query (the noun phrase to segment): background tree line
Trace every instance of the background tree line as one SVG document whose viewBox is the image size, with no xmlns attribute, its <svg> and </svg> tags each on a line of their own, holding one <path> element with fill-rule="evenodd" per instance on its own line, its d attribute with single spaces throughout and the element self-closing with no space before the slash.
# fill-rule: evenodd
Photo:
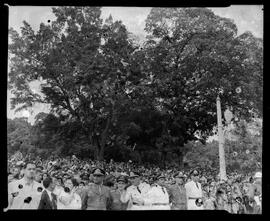
<svg viewBox="0 0 270 221">
<path fill-rule="evenodd" d="M 8 119 L 7 129 L 8 143 L 8 153 L 12 154 L 19 150 L 24 154 L 31 153 L 39 156 L 45 159 L 53 155 L 60 156 L 69 156 L 74 154 L 81 159 L 95 159 L 94 151 L 94 147 L 90 148 L 87 143 L 79 133 L 76 133 L 76 126 L 72 130 L 73 125 L 69 125 L 68 128 L 62 127 L 57 118 L 50 114 L 40 113 L 37 117 L 36 123 L 32 125 L 27 122 L 27 118 L 22 118 Z M 143 164 L 148 163 L 162 166 L 181 166 L 187 168 L 194 168 L 198 166 L 202 168 L 218 168 L 219 163 L 218 152 L 218 140 L 213 140 L 203 144 L 199 141 L 191 141 L 184 145 L 181 150 L 184 157 L 182 160 L 178 159 L 176 154 L 169 150 L 166 155 L 162 155 L 162 152 L 150 150 L 148 146 L 142 146 L 138 149 L 132 149 L 127 144 L 119 142 L 110 146 L 105 152 L 104 159 L 108 162 L 112 159 L 117 162 L 126 162 L 130 160 L 134 162 Z M 225 140 L 225 147 L 227 170 L 232 171 L 236 170 L 246 172 L 252 171 L 256 168 L 261 168 L 262 156 L 262 127 L 259 120 L 255 120 L 251 123 L 247 123 L 246 121 L 242 121 L 230 131 L 231 138 Z M 42 122 L 39 117 L 43 117 Z"/>
<path fill-rule="evenodd" d="M 233 109 L 235 125 L 239 123 L 239 119 L 249 122 L 255 117 L 262 117 L 262 86 L 263 76 L 262 39 L 255 38 L 250 31 L 238 36 L 236 24 L 229 19 L 217 16 L 211 10 L 204 8 L 153 8 L 146 20 L 147 39 L 142 46 L 138 45 L 121 21 L 114 21 L 112 17 L 101 20 L 101 7 L 57 7 L 52 9 L 57 19 L 49 24 L 41 23 L 37 33 L 25 21 L 20 34 L 11 28 L 9 50 L 10 59 L 9 88 L 14 96 L 11 101 L 12 107 L 18 111 L 31 107 L 36 103 L 50 104 L 52 110 L 48 115 L 43 113 L 38 115 L 29 135 L 34 150 L 53 150 L 57 154 L 66 154 L 75 153 L 101 160 L 111 158 L 124 160 L 128 157 L 140 162 L 152 161 L 163 162 L 169 159 L 177 159 L 181 164 L 187 151 L 189 142 L 199 141 L 205 144 L 206 139 L 214 133 L 213 128 L 216 124 L 216 96 L 220 95 L 223 112 L 227 106 Z M 29 83 L 40 81 L 41 92 L 32 91 Z"/>
</svg>

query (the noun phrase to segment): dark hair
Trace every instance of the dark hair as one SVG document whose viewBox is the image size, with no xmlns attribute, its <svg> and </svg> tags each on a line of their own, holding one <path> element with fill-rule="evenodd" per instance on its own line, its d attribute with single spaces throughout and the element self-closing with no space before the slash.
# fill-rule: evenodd
<svg viewBox="0 0 270 221">
<path fill-rule="evenodd" d="M 47 189 L 52 182 L 52 178 L 50 177 L 46 177 L 43 181 L 43 186 Z"/>
<path fill-rule="evenodd" d="M 28 164 L 32 164 L 36 166 L 35 162 L 33 161 L 28 161 L 24 162 L 23 168 L 26 169 L 28 165 Z"/>
<path fill-rule="evenodd" d="M 57 180 L 60 180 L 60 185 L 63 185 L 63 179 L 61 177 L 57 177 Z"/>
<path fill-rule="evenodd" d="M 44 168 L 41 166 L 37 166 L 37 169 L 40 169 L 42 171 Z"/>
<path fill-rule="evenodd" d="M 67 178 L 67 180 L 71 180 L 72 183 L 74 187 L 75 187 L 79 185 L 78 181 L 74 178 Z"/>
</svg>

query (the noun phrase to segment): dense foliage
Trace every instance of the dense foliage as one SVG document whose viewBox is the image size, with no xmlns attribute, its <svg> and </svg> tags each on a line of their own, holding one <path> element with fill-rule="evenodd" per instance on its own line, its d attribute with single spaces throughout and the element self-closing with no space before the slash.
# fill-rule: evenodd
<svg viewBox="0 0 270 221">
<path fill-rule="evenodd" d="M 153 8 L 148 16 L 145 29 L 148 34 L 146 43 L 141 48 L 137 46 L 121 21 L 114 21 L 111 16 L 104 21 L 100 17 L 101 7 L 58 7 L 52 9 L 57 19 L 49 24 L 40 24 L 39 30 L 35 33 L 29 24 L 25 21 L 20 34 L 11 28 L 10 33 L 11 42 L 9 46 L 10 59 L 9 88 L 14 96 L 11 101 L 12 107 L 18 111 L 29 107 L 38 102 L 51 104 L 51 114 L 39 115 L 32 131 L 34 138 L 30 144 L 42 149 L 53 150 L 58 154 L 66 154 L 75 153 L 100 159 L 113 157 L 122 160 L 130 158 L 140 161 L 164 162 L 176 158 L 181 162 L 188 149 L 185 144 L 191 141 L 199 140 L 203 142 L 213 133 L 213 128 L 216 124 L 216 96 L 220 95 L 223 112 L 226 106 L 232 107 L 235 117 L 249 121 L 254 115 L 262 117 L 262 40 L 247 32 L 237 37 L 237 27 L 231 20 L 217 16 L 211 10 L 203 8 Z M 41 93 L 32 91 L 29 84 L 36 81 L 41 82 Z M 241 87 L 241 93 L 236 92 Z"/>
</svg>

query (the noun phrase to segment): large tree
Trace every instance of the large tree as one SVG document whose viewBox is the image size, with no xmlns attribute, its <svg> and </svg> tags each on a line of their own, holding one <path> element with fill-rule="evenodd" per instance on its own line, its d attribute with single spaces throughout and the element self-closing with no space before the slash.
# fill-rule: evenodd
<svg viewBox="0 0 270 221">
<path fill-rule="evenodd" d="M 7 147 L 8 153 L 13 153 L 16 151 L 20 150 L 22 151 L 23 149 L 27 150 L 32 147 L 31 136 L 31 126 L 29 122 L 27 122 L 27 118 L 17 118 L 13 119 L 7 119 Z"/>
<path fill-rule="evenodd" d="M 52 113 L 60 117 L 68 133 L 82 132 L 89 145 L 95 148 L 97 158 L 102 160 L 106 146 L 117 147 L 132 147 L 137 144 L 136 148 L 140 150 L 158 151 L 163 153 L 172 152 L 182 158 L 185 151 L 184 144 L 191 140 L 199 139 L 204 140 L 212 133 L 212 129 L 216 124 L 216 96 L 220 94 L 223 111 L 226 105 L 233 107 L 235 116 L 249 118 L 253 113 L 261 117 L 262 107 L 262 41 L 248 32 L 238 37 L 236 25 L 230 20 L 215 15 L 211 10 L 202 8 L 153 8 L 148 16 L 145 29 L 148 34 L 148 39 L 143 48 L 138 48 L 129 37 L 130 36 L 122 22 L 113 20 L 111 16 L 103 22 L 100 17 L 102 8 L 94 7 L 60 7 L 52 9 L 57 19 L 48 25 L 42 24 L 36 34 L 25 21 L 20 35 L 11 28 L 10 33 L 11 43 L 9 48 L 11 57 L 9 80 L 9 86 L 14 96 L 11 103 L 13 108 L 23 105 L 16 110 L 29 107 L 38 102 L 51 104 Z M 40 94 L 31 91 L 29 83 L 37 80 L 42 81 Z M 236 93 L 239 86 L 243 92 Z"/>
<path fill-rule="evenodd" d="M 109 135 L 109 129 L 116 119 L 116 115 L 119 114 L 119 110 L 126 105 L 129 99 L 128 95 L 125 89 L 125 78 L 131 61 L 130 57 L 135 49 L 128 37 L 128 33 L 124 25 L 119 21 L 113 22 L 111 15 L 103 24 L 101 17 L 101 10 L 99 7 L 60 7 L 52 9 L 57 19 L 46 25 L 41 22 L 39 31 L 36 34 L 32 29 L 29 24 L 24 21 L 24 25 L 21 29 L 21 36 L 13 29 L 10 30 L 10 36 L 12 40 L 9 49 L 12 56 L 9 77 L 9 87 L 15 96 L 11 99 L 12 109 L 22 104 L 16 111 L 30 107 L 37 102 L 47 103 L 51 105 L 51 110 L 54 114 L 61 115 L 79 122 L 90 144 L 94 144 L 96 148 L 96 156 L 99 160 L 103 158 L 107 138 Z M 42 81 L 41 88 L 42 95 L 31 90 L 29 83 L 37 80 Z"/>
<path fill-rule="evenodd" d="M 262 39 L 255 38 L 250 32 L 237 36 L 237 28 L 232 20 L 215 15 L 211 10 L 204 8 L 153 8 L 147 18 L 145 29 L 148 33 L 148 40 L 145 45 L 146 61 L 145 71 L 149 74 L 151 80 L 149 85 L 152 89 L 153 100 L 158 108 L 170 116 L 167 122 L 168 134 L 176 138 L 178 146 L 183 146 L 187 141 L 199 138 L 205 139 L 213 132 L 212 128 L 216 125 L 216 97 L 220 95 L 223 112 L 227 106 L 233 108 L 234 115 L 240 118 L 251 119 L 254 115 L 262 117 Z"/>
</svg>

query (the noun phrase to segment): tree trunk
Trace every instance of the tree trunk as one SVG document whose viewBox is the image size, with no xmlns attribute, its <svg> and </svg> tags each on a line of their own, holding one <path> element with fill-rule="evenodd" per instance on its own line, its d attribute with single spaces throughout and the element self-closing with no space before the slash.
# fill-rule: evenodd
<svg viewBox="0 0 270 221">
<path fill-rule="evenodd" d="M 177 154 L 178 156 L 180 169 L 181 168 L 185 167 L 184 166 L 183 158 L 184 158 L 183 154 L 179 153 L 181 154 Z"/>
</svg>

